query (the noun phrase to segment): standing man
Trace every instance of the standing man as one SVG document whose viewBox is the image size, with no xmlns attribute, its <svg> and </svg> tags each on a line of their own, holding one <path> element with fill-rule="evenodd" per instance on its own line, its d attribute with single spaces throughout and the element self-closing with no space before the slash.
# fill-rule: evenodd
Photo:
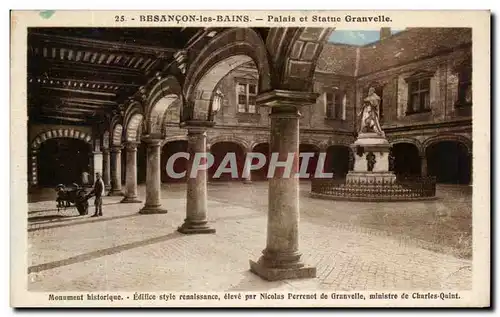
<svg viewBox="0 0 500 317">
<path fill-rule="evenodd" d="M 102 216 L 102 196 L 104 196 L 104 192 L 105 188 L 104 183 L 99 172 L 97 172 L 96 174 L 95 172 L 96 180 L 92 192 L 95 196 L 95 211 L 94 215 L 90 216 L 93 217 Z"/>
</svg>

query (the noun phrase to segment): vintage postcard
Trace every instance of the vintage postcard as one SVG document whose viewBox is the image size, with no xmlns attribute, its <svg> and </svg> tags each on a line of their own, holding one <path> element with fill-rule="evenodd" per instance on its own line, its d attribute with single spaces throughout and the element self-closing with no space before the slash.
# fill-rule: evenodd
<svg viewBox="0 0 500 317">
<path fill-rule="evenodd" d="M 490 307 L 490 11 L 475 11 L 11 11 L 11 19 L 11 275 L 11 307 L 462 307 Z"/>
</svg>

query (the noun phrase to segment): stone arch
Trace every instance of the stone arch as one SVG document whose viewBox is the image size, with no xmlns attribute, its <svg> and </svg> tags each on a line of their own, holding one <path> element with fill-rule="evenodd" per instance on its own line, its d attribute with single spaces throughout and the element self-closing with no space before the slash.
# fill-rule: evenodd
<svg viewBox="0 0 500 317">
<path fill-rule="evenodd" d="M 322 147 L 321 146 L 321 141 L 315 139 L 311 139 L 306 137 L 302 137 L 300 140 L 299 145 L 311 145 L 314 147 L 319 151 L 320 151 Z"/>
<path fill-rule="evenodd" d="M 335 178 L 344 178 L 347 174 L 352 168 L 354 157 L 351 147 L 344 142 L 328 142 L 325 149 L 326 156 L 324 164 L 324 169 L 328 172 L 333 172 Z"/>
<path fill-rule="evenodd" d="M 111 137 L 111 145 L 116 146 L 118 146 L 122 144 L 123 127 L 120 123 L 116 123 L 118 124 L 115 124 L 112 131 L 113 131 Z"/>
<path fill-rule="evenodd" d="M 229 142 L 237 144 L 241 146 L 243 150 L 251 149 L 250 148 L 250 142 L 242 138 L 230 135 L 219 135 L 214 137 L 208 138 L 209 147 L 210 147 L 216 143 L 223 142 Z"/>
<path fill-rule="evenodd" d="M 271 28 L 266 40 L 266 46 L 271 56 L 273 65 L 278 77 L 276 88 L 292 90 L 307 91 L 312 91 L 313 87 L 313 78 L 317 60 L 322 50 L 324 45 L 334 28 Z"/>
<path fill-rule="evenodd" d="M 269 144 L 270 140 L 269 141 L 269 137 L 256 137 L 251 143 L 250 141 L 250 145 L 249 149 L 253 150 L 257 145 L 266 143 Z"/>
<path fill-rule="evenodd" d="M 173 102 L 172 102 L 170 106 L 168 108 L 164 113 L 162 121 L 163 121 L 163 125 L 164 129 L 168 124 L 174 124 L 178 125 L 180 122 L 180 118 L 181 110 L 182 103 L 178 100 Z"/>
<path fill-rule="evenodd" d="M 389 161 L 389 169 L 399 176 L 401 175 L 412 176 L 421 175 L 422 171 L 421 171 L 423 162 L 426 158 L 420 142 L 418 140 L 411 138 L 399 138 L 390 143 L 391 145 Z"/>
<path fill-rule="evenodd" d="M 341 138 L 337 140 L 335 139 L 331 139 L 324 141 L 319 142 L 320 149 L 321 148 L 326 150 L 328 147 L 333 146 L 342 146 L 349 147 L 353 144 L 354 140 L 350 141 L 350 140 L 345 138 Z"/>
<path fill-rule="evenodd" d="M 182 89 L 180 84 L 176 77 L 172 76 L 168 76 L 165 78 L 161 79 L 152 87 L 147 96 L 144 125 L 146 134 L 153 134 L 162 137 L 164 134 L 164 129 L 165 115 L 169 107 L 175 102 L 182 102 Z"/>
<path fill-rule="evenodd" d="M 390 142 L 391 146 L 396 144 L 405 143 L 413 144 L 418 150 L 420 156 L 421 156 L 425 155 L 424 148 L 421 142 L 418 140 L 414 138 L 395 138 L 397 139 L 390 140 Z"/>
<path fill-rule="evenodd" d="M 139 101 L 135 100 L 134 99 L 128 106 L 123 117 L 124 127 L 128 127 L 130 121 L 133 116 L 137 114 L 141 114 L 144 118 L 144 110 L 142 105 Z"/>
<path fill-rule="evenodd" d="M 110 134 L 108 130 L 106 130 L 103 134 L 103 140 L 102 144 L 104 149 L 109 149 L 110 147 Z"/>
<path fill-rule="evenodd" d="M 140 138 L 141 130 L 142 125 L 143 115 L 139 113 L 134 113 L 130 118 L 126 126 L 125 136 L 125 140 L 128 142 L 138 142 Z"/>
<path fill-rule="evenodd" d="M 186 111 L 193 112 L 185 114 L 188 119 L 202 117 L 206 112 L 209 118 L 208 110 L 213 97 L 213 93 L 220 80 L 226 76 L 232 70 L 248 62 L 253 61 L 259 73 L 259 78 L 258 91 L 263 92 L 271 89 L 271 71 L 269 66 L 266 47 L 262 39 L 258 33 L 250 28 L 232 28 L 220 33 L 206 45 L 194 60 L 187 71 L 183 92 L 189 106 Z M 200 119 L 206 120 L 204 117 Z"/>
<path fill-rule="evenodd" d="M 446 141 L 450 141 L 462 143 L 467 149 L 468 153 L 472 153 L 473 149 L 472 140 L 469 138 L 461 135 L 451 134 L 441 134 L 443 135 L 438 135 L 431 137 L 427 139 L 423 142 L 422 147 L 425 151 L 430 146 L 438 142 Z"/>
<path fill-rule="evenodd" d="M 62 128 L 58 129 L 54 129 L 46 131 L 40 133 L 35 137 L 31 143 L 30 150 L 31 171 L 30 176 L 30 185 L 38 185 L 38 169 L 37 154 L 40 147 L 42 143 L 50 139 L 59 138 L 71 138 L 81 140 L 87 143 L 92 148 L 92 136 L 85 132 L 72 128 Z"/>
<path fill-rule="evenodd" d="M 187 135 L 176 135 L 178 136 L 173 136 L 167 137 L 163 140 L 162 145 L 162 146 L 170 142 L 181 141 L 188 141 Z"/>
<path fill-rule="evenodd" d="M 428 139 L 424 142 L 425 150 L 426 174 L 432 176 L 436 177 L 437 181 L 441 183 L 468 184 L 472 181 L 472 171 L 473 167 L 472 160 L 472 141 L 467 136 L 443 134 L 445 135 L 437 135 Z"/>
</svg>

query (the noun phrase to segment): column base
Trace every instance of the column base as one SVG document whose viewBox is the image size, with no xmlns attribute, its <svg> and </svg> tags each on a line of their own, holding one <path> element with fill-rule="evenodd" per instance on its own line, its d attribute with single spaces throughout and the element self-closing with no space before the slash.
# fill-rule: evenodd
<svg viewBox="0 0 500 317">
<path fill-rule="evenodd" d="M 306 266 L 307 265 L 297 267 L 287 268 L 277 268 L 269 267 L 264 264 L 264 261 L 260 260 L 257 262 L 250 260 L 250 271 L 255 274 L 264 279 L 270 281 L 275 281 L 288 279 L 309 278 L 316 278 L 316 267 Z"/>
<path fill-rule="evenodd" d="M 195 221 L 185 220 L 185 221 L 180 228 L 179 226 L 177 231 L 184 234 L 212 234 L 216 232 L 215 228 L 212 228 L 208 226 L 206 221 Z"/>
<path fill-rule="evenodd" d="M 245 180 L 244 179 L 243 184 L 252 184 L 252 181 L 250 180 Z"/>
<path fill-rule="evenodd" d="M 141 209 L 139 211 L 140 214 L 164 214 L 168 212 L 166 209 L 161 208 L 161 205 L 157 206 L 145 206 Z"/>
<path fill-rule="evenodd" d="M 119 202 L 122 203 L 141 203 L 142 201 L 137 198 L 139 197 L 125 197 Z"/>
<path fill-rule="evenodd" d="M 124 192 L 123 194 L 122 190 L 111 190 L 110 192 L 109 190 L 108 196 L 124 196 Z"/>
</svg>

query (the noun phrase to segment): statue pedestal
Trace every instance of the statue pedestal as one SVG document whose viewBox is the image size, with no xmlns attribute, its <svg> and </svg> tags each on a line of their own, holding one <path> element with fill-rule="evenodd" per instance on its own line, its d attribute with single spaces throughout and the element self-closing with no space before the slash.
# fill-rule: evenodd
<svg viewBox="0 0 500 317">
<path fill-rule="evenodd" d="M 390 145 L 385 136 L 375 133 L 360 133 L 357 140 L 351 145 L 354 155 L 354 169 L 348 173 L 346 177 L 346 184 L 392 184 L 396 182 L 396 177 L 394 173 L 389 171 L 389 159 Z"/>
</svg>

